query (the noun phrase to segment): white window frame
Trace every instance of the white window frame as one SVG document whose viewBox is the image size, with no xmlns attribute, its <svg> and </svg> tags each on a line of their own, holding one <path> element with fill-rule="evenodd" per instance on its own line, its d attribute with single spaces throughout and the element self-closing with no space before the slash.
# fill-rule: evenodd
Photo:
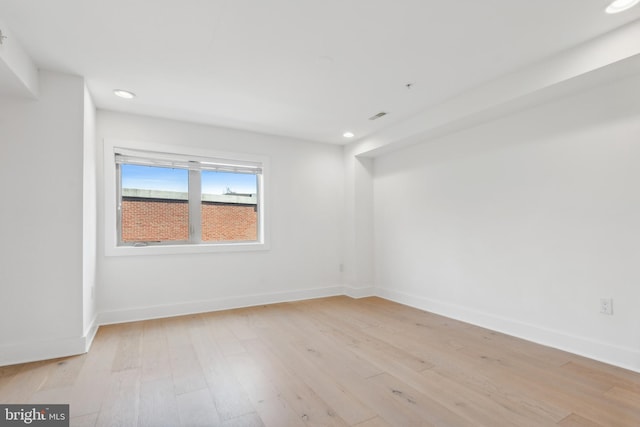
<svg viewBox="0 0 640 427">
<path fill-rule="evenodd" d="M 264 156 L 214 151 L 210 150 L 145 142 L 104 139 L 104 181 L 105 245 L 105 256 L 116 256 L 224 252 L 252 251 L 269 249 L 268 241 L 267 206 L 265 202 L 266 186 L 268 170 L 268 158 Z M 162 244 L 141 246 L 119 244 L 119 229 L 118 200 L 119 194 L 118 176 L 116 164 L 116 153 L 129 153 L 133 151 L 159 156 L 169 159 L 173 157 L 183 160 L 190 158 L 196 160 L 230 159 L 240 162 L 259 164 L 262 170 L 261 174 L 257 175 L 258 193 L 257 201 L 258 219 L 258 241 L 222 242 L 201 242 L 196 239 L 186 242 L 163 242 Z M 195 217 L 199 216 L 200 198 L 189 194 L 189 201 L 190 210 L 196 207 Z M 192 229 L 190 234 L 197 234 L 197 230 Z M 198 222 L 197 227 L 201 226 Z"/>
</svg>

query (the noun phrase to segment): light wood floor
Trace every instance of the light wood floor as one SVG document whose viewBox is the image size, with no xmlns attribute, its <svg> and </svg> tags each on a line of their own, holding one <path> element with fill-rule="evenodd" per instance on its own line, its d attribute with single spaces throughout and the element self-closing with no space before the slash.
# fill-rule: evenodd
<svg viewBox="0 0 640 427">
<path fill-rule="evenodd" d="M 345 296 L 102 327 L 87 355 L 0 368 L 0 403 L 70 403 L 72 426 L 274 426 L 303 425 L 412 426 L 640 426 L 640 374 L 618 368 L 376 298 L 353 300 Z"/>
</svg>

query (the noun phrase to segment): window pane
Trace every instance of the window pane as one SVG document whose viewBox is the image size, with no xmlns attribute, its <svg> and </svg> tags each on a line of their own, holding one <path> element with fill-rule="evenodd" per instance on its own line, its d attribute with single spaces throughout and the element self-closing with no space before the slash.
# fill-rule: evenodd
<svg viewBox="0 0 640 427">
<path fill-rule="evenodd" d="M 256 241 L 258 233 L 257 199 L 258 179 L 257 175 L 225 172 L 202 171 L 201 179 L 202 195 L 201 215 L 202 219 L 202 241 Z"/>
<path fill-rule="evenodd" d="M 185 241 L 189 239 L 188 190 L 188 170 L 124 164 L 121 165 L 122 199 L 121 221 L 123 242 L 138 242 Z"/>
</svg>

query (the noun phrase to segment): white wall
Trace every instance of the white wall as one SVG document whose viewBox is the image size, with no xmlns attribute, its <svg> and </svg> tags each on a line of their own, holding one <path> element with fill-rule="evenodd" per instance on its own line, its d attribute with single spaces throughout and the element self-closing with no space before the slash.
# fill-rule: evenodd
<svg viewBox="0 0 640 427">
<path fill-rule="evenodd" d="M 373 295 L 374 290 L 373 263 L 374 265 L 373 242 L 374 229 L 373 224 L 373 185 L 372 181 L 373 159 L 355 156 L 358 145 L 353 144 L 344 147 L 345 181 L 345 216 L 346 226 L 344 238 L 345 250 L 344 275 L 345 292 L 352 297 L 361 297 Z"/>
<path fill-rule="evenodd" d="M 640 220 L 640 142 L 640 77 L 603 86 L 465 131 L 436 139 L 377 158 L 374 167 L 375 277 L 380 294 L 405 303 L 640 371 Z M 614 316 L 599 314 L 599 300 L 603 297 L 614 298 Z"/>
<path fill-rule="evenodd" d="M 101 322 L 114 322 L 239 306 L 342 293 L 340 265 L 343 261 L 344 172 L 342 147 L 174 121 L 104 111 L 98 110 L 97 133 L 100 144 L 106 139 L 130 140 L 269 156 L 270 162 L 267 199 L 271 240 L 269 251 L 120 257 L 104 255 L 104 190 L 101 176 L 99 182 L 98 300 Z"/>
<path fill-rule="evenodd" d="M 39 75 L 38 70 L 32 59 L 24 49 L 16 36 L 4 23 L 0 21 L 0 28 L 3 34 L 6 38 L 0 45 L 0 94 L 8 96 L 22 96 L 30 98 L 34 98 L 38 96 L 39 86 Z"/>
<path fill-rule="evenodd" d="M 40 96 L 37 100 L 21 98 L 0 97 L 0 186 L 2 197 L 0 208 L 0 327 L 0 365 L 59 356 L 83 352 L 82 326 L 83 234 L 83 122 L 84 80 L 79 77 L 41 71 Z"/>
<path fill-rule="evenodd" d="M 97 249 L 97 176 L 96 123 L 96 110 L 88 90 L 85 85 L 84 89 L 83 152 L 83 334 L 88 337 L 88 346 L 97 328 L 95 324 L 96 309 L 95 288 L 97 277 L 96 265 Z"/>
</svg>

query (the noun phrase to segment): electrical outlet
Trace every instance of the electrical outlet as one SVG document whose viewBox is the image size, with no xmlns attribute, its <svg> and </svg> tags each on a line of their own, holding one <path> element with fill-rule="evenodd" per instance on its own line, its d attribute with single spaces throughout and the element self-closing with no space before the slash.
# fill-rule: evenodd
<svg viewBox="0 0 640 427">
<path fill-rule="evenodd" d="M 612 305 L 613 301 L 611 298 L 602 298 L 600 301 L 600 312 L 603 314 L 612 315 L 613 313 L 613 309 Z"/>
</svg>

